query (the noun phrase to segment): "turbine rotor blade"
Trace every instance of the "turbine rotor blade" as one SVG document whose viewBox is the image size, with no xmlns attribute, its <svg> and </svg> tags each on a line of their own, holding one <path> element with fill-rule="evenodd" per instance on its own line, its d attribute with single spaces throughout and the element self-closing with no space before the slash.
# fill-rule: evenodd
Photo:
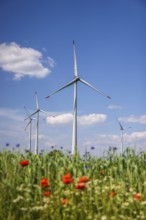
<svg viewBox="0 0 146 220">
<path fill-rule="evenodd" d="M 76 53 L 75 42 L 73 41 L 74 55 L 74 77 L 78 77 L 77 63 L 76 58 Z"/>
<path fill-rule="evenodd" d="M 28 117 L 24 119 L 24 121 L 30 119 L 31 121 L 36 119 L 37 118 L 32 118 L 30 114 Z M 37 109 L 37 111 L 38 111 L 38 110 Z"/>
<path fill-rule="evenodd" d="M 79 79 L 79 81 L 88 86 L 102 95 L 108 98 L 109 99 L 111 99 L 111 97 L 103 93 L 99 90 L 94 87 L 90 84 L 84 80 L 83 79 Z"/>
<path fill-rule="evenodd" d="M 36 100 L 36 109 L 39 109 L 38 101 L 37 92 L 35 92 Z"/>
<path fill-rule="evenodd" d="M 62 87 L 53 93 L 47 96 L 46 98 L 48 98 L 53 95 L 62 90 L 68 87 L 73 84 L 76 80 L 75 78 L 74 80 L 73 80 L 66 84 Z"/>
<path fill-rule="evenodd" d="M 40 109 L 38 109 L 28 117 L 24 120 L 28 120 L 26 119 L 30 118 L 34 115 L 40 111 Z"/>
<path fill-rule="evenodd" d="M 124 129 L 119 120 L 117 119 L 119 118 L 116 118 L 119 124 L 120 128 L 120 130 L 124 130 Z"/>
<path fill-rule="evenodd" d="M 41 109 L 39 109 L 40 111 L 41 112 L 50 116 L 53 116 L 51 115 L 47 112 Z"/>
<path fill-rule="evenodd" d="M 30 119 L 30 116 L 28 116 L 28 117 L 24 119 L 24 121 Z"/>
<path fill-rule="evenodd" d="M 27 125 L 24 130 L 26 130 L 30 124 L 31 123 L 31 119 Z"/>
</svg>

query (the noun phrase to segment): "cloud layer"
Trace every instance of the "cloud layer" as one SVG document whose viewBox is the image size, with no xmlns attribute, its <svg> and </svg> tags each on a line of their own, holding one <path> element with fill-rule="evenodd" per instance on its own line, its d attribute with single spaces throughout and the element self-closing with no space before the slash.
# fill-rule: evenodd
<svg viewBox="0 0 146 220">
<path fill-rule="evenodd" d="M 78 116 L 78 124 L 82 126 L 89 126 L 105 122 L 106 118 L 107 120 L 107 115 L 101 114 L 90 114 L 86 115 Z M 53 125 L 66 124 L 72 122 L 73 118 L 73 115 L 71 113 L 67 113 L 65 114 L 61 114 L 54 117 L 47 117 L 47 123 Z"/>
<path fill-rule="evenodd" d="M 146 142 L 146 131 L 140 131 L 142 132 L 138 131 L 140 132 L 134 132 L 130 134 L 124 134 L 125 137 L 127 141 L 141 140 L 145 140 Z"/>
<path fill-rule="evenodd" d="M 51 71 L 51 68 L 53 68 L 55 64 L 54 60 L 52 58 L 48 57 L 48 61 L 47 61 L 49 68 L 43 66 L 42 62 L 43 57 L 41 52 L 36 50 L 32 48 L 28 48 L 22 47 L 14 42 L 10 43 L 6 43 L 0 44 L 0 67 L 1 67 L 3 71 L 10 72 L 14 74 L 14 79 L 20 79 L 25 76 L 40 78 L 46 77 Z"/>
<path fill-rule="evenodd" d="M 78 123 L 79 127 L 78 132 L 78 147 L 80 152 L 84 153 L 86 146 L 89 150 L 91 146 L 95 146 L 95 155 L 101 155 L 108 150 L 109 146 L 116 146 L 120 153 L 121 140 L 120 131 L 117 135 L 117 133 L 98 132 L 92 125 L 104 123 L 107 119 L 107 115 L 101 114 L 90 114 L 78 116 Z M 39 137 L 39 143 L 40 149 L 51 150 L 50 146 L 63 146 L 69 150 L 71 149 L 72 133 L 72 126 L 73 115 L 70 113 L 63 113 L 65 114 L 60 114 L 55 117 L 47 117 L 48 123 L 48 127 L 44 121 L 40 116 Z M 11 146 L 15 146 L 16 143 L 20 143 L 23 148 L 28 148 L 29 144 L 29 127 L 25 132 L 24 129 L 29 121 L 24 121 L 25 116 L 26 117 L 24 109 L 14 109 L 0 108 L 0 121 L 1 119 L 0 128 L 0 137 L 1 135 L 0 144 L 1 147 L 5 147 L 5 142 L 10 142 Z M 124 148 L 136 146 L 138 150 L 141 148 L 145 151 L 146 141 L 146 131 L 124 132 L 123 139 L 124 144 Z M 36 135 L 36 120 L 34 120 L 32 124 L 32 146 L 34 150 Z M 55 115 L 51 111 L 50 114 Z M 86 127 L 89 126 L 89 129 Z M 65 125 L 66 126 L 60 126 Z"/>
<path fill-rule="evenodd" d="M 78 116 L 79 124 L 83 126 L 88 126 L 97 124 L 104 123 L 106 121 L 107 117 L 107 115 L 103 114 L 90 114 L 86 115 Z"/>
<path fill-rule="evenodd" d="M 128 117 L 123 117 L 119 118 L 120 120 L 125 122 L 128 123 L 135 123 L 146 124 L 146 115 L 142 115 L 138 116 L 131 115 Z"/>
<path fill-rule="evenodd" d="M 54 117 L 48 116 L 46 120 L 48 124 L 54 125 L 59 124 L 57 125 L 61 124 L 59 125 L 64 124 L 66 124 L 72 121 L 73 117 L 74 116 L 70 113 L 68 113 L 64 114 L 57 115 Z"/>
</svg>

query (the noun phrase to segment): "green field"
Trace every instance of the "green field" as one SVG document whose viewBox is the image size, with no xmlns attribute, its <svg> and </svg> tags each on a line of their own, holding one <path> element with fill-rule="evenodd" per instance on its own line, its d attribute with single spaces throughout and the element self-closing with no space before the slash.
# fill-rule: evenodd
<svg viewBox="0 0 146 220">
<path fill-rule="evenodd" d="M 88 219 L 93 220 L 135 220 L 146 219 L 146 153 L 135 154 L 133 150 L 127 149 L 123 155 L 118 155 L 114 152 L 109 153 L 107 157 L 101 158 L 92 157 L 88 155 L 82 158 L 78 155 L 72 156 L 65 155 L 59 151 L 55 150 L 47 154 L 39 155 L 34 155 L 30 153 L 22 154 L 9 151 L 2 151 L 0 154 L 0 220 L 84 220 Z"/>
</svg>

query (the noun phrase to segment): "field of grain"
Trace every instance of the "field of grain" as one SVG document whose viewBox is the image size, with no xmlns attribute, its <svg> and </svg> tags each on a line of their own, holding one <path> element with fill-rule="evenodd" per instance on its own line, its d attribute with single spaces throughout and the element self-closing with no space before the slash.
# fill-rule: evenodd
<svg viewBox="0 0 146 220">
<path fill-rule="evenodd" d="M 30 153 L 22 154 L 10 151 L 2 151 L 0 154 L 0 219 L 5 220 L 83 220 L 123 220 L 135 220 L 146 219 L 146 153 L 135 154 L 133 150 L 127 149 L 123 155 L 117 155 L 116 152 L 110 152 L 107 157 L 101 158 L 91 157 L 89 154 L 83 157 L 76 155 L 73 156 L 65 155 L 60 151 L 55 150 L 47 154 L 43 153 L 43 155 L 35 155 Z"/>
</svg>

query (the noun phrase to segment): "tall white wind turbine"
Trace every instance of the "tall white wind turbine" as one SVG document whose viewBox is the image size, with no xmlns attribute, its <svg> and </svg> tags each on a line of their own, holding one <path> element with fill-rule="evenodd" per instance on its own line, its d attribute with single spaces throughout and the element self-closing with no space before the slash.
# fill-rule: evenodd
<svg viewBox="0 0 146 220">
<path fill-rule="evenodd" d="M 24 107 L 28 116 L 27 120 L 28 118 L 29 120 L 29 121 L 27 125 L 24 130 L 26 130 L 28 127 L 29 125 L 29 149 L 30 153 L 32 149 L 31 148 L 31 142 L 32 128 L 32 120 L 35 119 L 31 117 L 27 110 L 25 106 Z M 25 118 L 25 120 L 26 120 L 26 119 Z"/>
<path fill-rule="evenodd" d="M 35 119 L 37 120 L 36 123 L 36 135 L 35 150 L 35 154 L 38 154 L 39 150 L 38 144 L 39 140 L 39 114 L 40 112 L 50 115 L 49 113 L 39 108 L 38 100 L 37 93 L 38 92 L 35 92 L 36 102 L 36 111 L 34 112 L 27 118 L 26 119 L 28 119 L 28 118 L 34 116 L 32 115 L 36 115 L 37 118 Z"/>
<path fill-rule="evenodd" d="M 78 73 L 76 57 L 76 55 L 75 42 L 73 41 L 74 60 L 74 79 L 53 93 L 47 96 L 46 98 L 48 98 L 58 92 L 72 85 L 74 85 L 74 98 L 73 115 L 73 126 L 72 143 L 72 154 L 75 154 L 77 151 L 77 82 L 79 82 L 79 81 L 84 84 L 95 90 L 95 91 L 108 98 L 111 99 L 111 97 L 103 93 L 94 87 L 84 80 L 80 78 L 79 79 Z"/>
</svg>

